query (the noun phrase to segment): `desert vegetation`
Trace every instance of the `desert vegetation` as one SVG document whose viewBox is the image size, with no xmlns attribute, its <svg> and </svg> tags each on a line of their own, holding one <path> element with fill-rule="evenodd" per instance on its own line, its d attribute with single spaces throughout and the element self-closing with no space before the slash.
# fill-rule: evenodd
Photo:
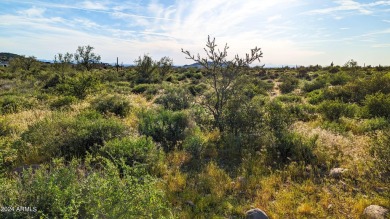
<svg viewBox="0 0 390 219">
<path fill-rule="evenodd" d="M 141 55 L 132 66 L 124 68 L 100 66 L 100 57 L 91 46 L 79 46 L 75 53 L 57 54 L 52 64 L 39 62 L 35 57 L 13 56 L 8 67 L 0 67 L 0 194 L 1 218 L 243 218 L 249 209 L 260 208 L 271 218 L 360 218 L 368 205 L 378 205 L 390 209 L 390 68 L 381 66 L 360 67 L 354 59 L 341 66 L 310 66 L 275 68 L 251 67 L 251 63 L 261 65 L 262 53 L 260 48 L 254 48 L 244 57 L 228 55 L 229 47 L 218 47 L 214 38 L 208 38 L 204 54 L 195 55 L 183 48 L 183 55 L 202 67 L 173 67 L 173 60 L 166 56 L 156 61 L 150 55 Z M 29 211 L 7 211 L 7 207 L 31 207 Z M 335 167 L 342 171 L 334 173 Z"/>
</svg>

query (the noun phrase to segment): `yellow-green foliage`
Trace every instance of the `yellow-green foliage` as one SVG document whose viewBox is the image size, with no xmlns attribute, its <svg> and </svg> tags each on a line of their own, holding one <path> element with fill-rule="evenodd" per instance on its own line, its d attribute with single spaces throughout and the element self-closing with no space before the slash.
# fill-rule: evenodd
<svg viewBox="0 0 390 219">
<path fill-rule="evenodd" d="M 229 103 L 224 105 L 218 126 L 212 111 L 214 102 L 210 74 L 204 69 L 173 68 L 162 75 L 158 67 L 95 70 L 83 72 L 70 68 L 60 71 L 45 65 L 41 69 L 1 68 L 0 78 L 0 206 L 30 206 L 38 208 L 36 213 L 16 212 L 1 213 L 0 218 L 232 218 L 244 218 L 246 211 L 252 208 L 261 208 L 272 218 L 360 218 L 365 208 L 373 203 L 390 209 L 389 166 L 389 143 L 388 96 L 390 92 L 388 67 L 369 68 L 329 67 L 313 66 L 296 69 L 267 69 L 251 68 L 234 83 L 237 93 L 229 93 Z M 337 166 L 348 170 L 338 178 L 329 177 L 329 171 Z M 283 92 L 295 90 L 293 94 L 280 95 L 279 85 Z"/>
</svg>

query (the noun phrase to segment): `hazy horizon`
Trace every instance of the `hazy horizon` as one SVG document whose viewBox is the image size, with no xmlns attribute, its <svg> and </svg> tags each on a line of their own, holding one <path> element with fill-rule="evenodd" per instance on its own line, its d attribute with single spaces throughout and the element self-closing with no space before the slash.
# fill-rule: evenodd
<svg viewBox="0 0 390 219">
<path fill-rule="evenodd" d="M 60 1 L 23 1 L 3 0 L 0 4 L 0 51 L 32 56 L 51 61 L 56 53 L 75 52 L 78 46 L 90 45 L 95 47 L 95 52 L 101 55 L 103 62 L 114 63 L 118 56 L 120 62 L 131 64 L 139 55 L 148 54 L 156 60 L 166 55 L 173 59 L 175 65 L 192 64 L 181 52 L 181 48 L 202 55 L 208 35 L 215 38 L 221 49 L 227 42 L 230 55 L 238 54 L 242 56 L 256 46 L 261 47 L 264 54 L 260 64 L 273 65 L 313 65 L 318 64 L 326 66 L 333 62 L 337 65 L 342 65 L 352 58 L 362 65 L 390 65 L 390 1 L 375 1 L 329 0 L 318 2 L 306 0 L 277 0 L 273 1 L 251 0 L 244 2 L 236 0 L 226 1 L 219 0 L 211 1 L 158 0 L 146 1 L 76 1 L 72 0 Z"/>
</svg>

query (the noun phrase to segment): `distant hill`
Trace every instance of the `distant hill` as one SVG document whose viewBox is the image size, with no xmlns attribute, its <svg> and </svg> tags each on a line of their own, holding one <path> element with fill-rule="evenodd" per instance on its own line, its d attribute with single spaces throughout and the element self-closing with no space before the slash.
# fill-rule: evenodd
<svg viewBox="0 0 390 219">
<path fill-rule="evenodd" d="M 186 68 L 202 68 L 204 67 L 200 64 L 198 63 L 194 63 L 189 65 L 184 65 L 181 67 Z M 213 62 L 209 61 L 208 63 L 211 65 Z"/>
<path fill-rule="evenodd" d="M 11 59 L 16 57 L 20 57 L 21 56 L 16 54 L 10 53 L 1 52 L 0 55 L 0 61 L 5 62 L 7 62 Z"/>
</svg>

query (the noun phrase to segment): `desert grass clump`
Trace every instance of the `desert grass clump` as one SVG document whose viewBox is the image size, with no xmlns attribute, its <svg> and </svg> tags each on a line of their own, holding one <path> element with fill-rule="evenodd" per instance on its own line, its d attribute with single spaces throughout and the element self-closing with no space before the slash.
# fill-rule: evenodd
<svg viewBox="0 0 390 219">
<path fill-rule="evenodd" d="M 390 130 L 386 128 L 386 130 L 379 132 L 378 133 L 376 137 L 375 137 L 372 145 L 370 149 L 371 155 L 374 157 L 375 161 L 375 166 L 379 171 L 380 175 L 379 173 L 381 179 L 387 181 L 385 182 L 389 181 L 390 169 L 390 146 L 389 148 L 390 142 Z"/>
</svg>

